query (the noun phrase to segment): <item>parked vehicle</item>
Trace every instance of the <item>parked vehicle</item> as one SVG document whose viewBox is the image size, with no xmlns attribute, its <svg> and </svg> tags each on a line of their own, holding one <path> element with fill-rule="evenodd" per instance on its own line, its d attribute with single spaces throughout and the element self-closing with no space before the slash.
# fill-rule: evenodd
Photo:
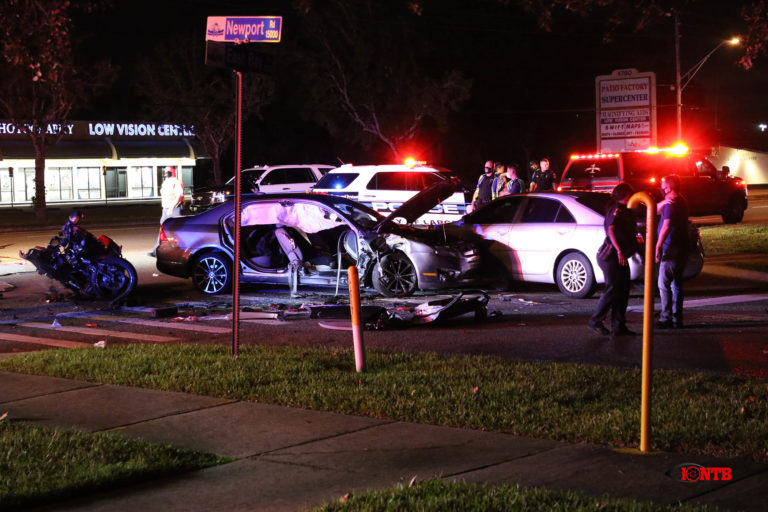
<svg viewBox="0 0 768 512">
<path fill-rule="evenodd" d="M 291 192 L 306 192 L 326 173 L 334 166 L 321 164 L 303 164 L 301 165 L 290 165 L 258 166 L 242 170 L 241 175 L 242 194 L 250 194 L 255 192 L 267 194 Z M 190 211 L 198 212 L 221 203 L 232 198 L 234 193 L 235 181 L 234 176 L 222 186 L 195 188 L 190 205 Z"/>
<path fill-rule="evenodd" d="M 322 178 L 312 188 L 313 192 L 345 197 L 358 201 L 384 215 L 388 215 L 396 210 L 405 202 L 422 190 L 435 183 L 455 178 L 455 174 L 449 170 L 417 163 L 397 165 L 356 165 L 346 164 L 332 170 Z M 458 190 L 444 201 L 436 205 L 416 221 L 417 224 L 434 224 L 459 220 L 466 212 L 467 204 L 471 202 L 472 191 L 468 191 L 463 185 Z"/>
<path fill-rule="evenodd" d="M 241 283 L 299 284 L 322 286 L 338 286 L 346 283 L 346 267 L 357 265 L 362 286 L 369 287 L 386 296 L 408 296 L 419 290 L 433 290 L 472 284 L 479 265 L 477 248 L 471 241 L 452 238 L 439 229 L 418 229 L 398 223 L 397 218 L 409 224 L 437 204 L 452 195 L 461 184 L 457 179 L 440 180 L 405 203 L 386 218 L 370 208 L 347 198 L 324 194 L 303 194 L 297 193 L 253 196 L 243 199 L 241 219 Z M 167 274 L 190 279 L 199 290 L 207 294 L 224 293 L 231 288 L 234 234 L 234 203 L 230 201 L 197 215 L 167 219 L 161 227 L 157 255 L 157 269 Z"/>
<path fill-rule="evenodd" d="M 58 235 L 53 237 L 47 247 L 37 246 L 19 255 L 37 267 L 38 272 L 60 282 L 80 296 L 95 299 L 106 299 L 116 302 L 128 296 L 134 289 L 137 283 L 137 273 L 132 264 L 123 258 L 121 248 L 108 236 L 102 235 L 97 238 L 78 224 L 82 217 L 82 212 L 76 211 L 69 218 Z"/>
<path fill-rule="evenodd" d="M 748 205 L 747 197 L 748 193 L 747 186 L 743 179 L 731 176 L 728 166 L 719 170 L 703 156 L 694 154 L 683 147 L 605 154 L 573 155 L 565 168 L 557 190 L 589 190 L 610 192 L 620 182 L 627 182 L 637 191 L 647 191 L 659 201 L 663 196 L 660 190 L 661 179 L 666 175 L 677 174 L 681 180 L 681 194 L 687 199 L 692 216 L 720 215 L 725 223 L 731 224 L 740 222 Z"/>
<path fill-rule="evenodd" d="M 478 235 L 489 241 L 484 252 L 490 260 L 484 261 L 483 266 L 496 265 L 499 272 L 493 272 L 497 286 L 504 288 L 511 287 L 513 281 L 521 281 L 556 284 L 564 295 L 575 298 L 586 298 L 593 294 L 597 285 L 604 282 L 604 276 L 597 262 L 596 253 L 605 238 L 604 223 L 604 212 L 610 197 L 608 193 L 572 191 L 560 193 L 535 193 L 505 196 L 464 217 L 461 221 L 445 225 L 449 234 L 466 238 Z M 694 251 L 686 271 L 686 279 L 698 275 L 703 265 L 703 250 L 696 230 L 699 252 Z M 631 278 L 637 280 L 643 277 L 643 249 L 629 259 Z M 642 244 L 644 232 L 640 221 L 637 240 Z"/>
</svg>

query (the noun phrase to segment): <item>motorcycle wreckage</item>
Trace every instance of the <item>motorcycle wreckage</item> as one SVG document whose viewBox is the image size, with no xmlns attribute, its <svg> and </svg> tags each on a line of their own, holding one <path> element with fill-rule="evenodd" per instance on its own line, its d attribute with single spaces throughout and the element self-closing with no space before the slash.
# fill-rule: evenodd
<svg viewBox="0 0 768 512">
<path fill-rule="evenodd" d="M 127 297 L 134 289 L 137 283 L 137 274 L 133 265 L 122 256 L 121 247 L 106 235 L 97 237 L 78 225 L 84 216 L 81 211 L 77 210 L 71 214 L 58 235 L 53 237 L 47 247 L 37 247 L 30 249 L 26 253 L 20 252 L 20 256 L 34 264 L 40 273 L 58 281 L 81 297 L 111 300 L 113 304 Z"/>
</svg>

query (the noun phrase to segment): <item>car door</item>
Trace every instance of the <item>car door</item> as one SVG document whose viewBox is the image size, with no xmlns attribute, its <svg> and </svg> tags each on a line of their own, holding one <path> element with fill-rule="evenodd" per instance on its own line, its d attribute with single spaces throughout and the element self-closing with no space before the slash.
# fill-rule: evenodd
<svg viewBox="0 0 768 512">
<path fill-rule="evenodd" d="M 526 280 L 551 282 L 556 258 L 564 248 L 573 247 L 572 240 L 576 226 L 575 219 L 559 200 L 551 198 L 527 196 L 518 213 L 515 222 L 511 224 L 505 235 L 505 243 L 516 252 L 519 263 L 519 279 Z"/>
<path fill-rule="evenodd" d="M 487 249 L 495 259 L 499 261 L 507 270 L 509 275 L 517 279 L 520 275 L 520 263 L 515 248 L 511 246 L 509 234 L 516 219 L 518 212 L 525 196 L 507 196 L 494 201 L 464 218 L 464 229 L 470 230 L 488 241 Z"/>
<path fill-rule="evenodd" d="M 360 192 L 359 201 L 386 216 L 393 212 L 414 195 L 421 190 L 421 182 L 415 172 L 396 171 L 392 172 L 376 172 Z"/>
<path fill-rule="evenodd" d="M 266 193 L 297 192 L 306 192 L 316 183 L 317 179 L 312 169 L 305 167 L 283 167 L 272 169 L 263 174 L 258 183 L 259 188 L 261 192 Z"/>
<path fill-rule="evenodd" d="M 687 173 L 679 173 L 681 180 L 681 193 L 688 202 L 691 215 L 714 215 L 722 212 L 727 201 L 725 194 L 727 190 L 718 179 L 716 168 L 706 160 L 702 160 L 687 167 Z"/>
</svg>

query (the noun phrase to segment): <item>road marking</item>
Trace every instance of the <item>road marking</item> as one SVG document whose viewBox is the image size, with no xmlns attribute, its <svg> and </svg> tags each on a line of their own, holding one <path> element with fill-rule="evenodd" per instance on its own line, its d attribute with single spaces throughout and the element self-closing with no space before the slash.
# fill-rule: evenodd
<svg viewBox="0 0 768 512">
<path fill-rule="evenodd" d="M 764 294 L 742 294 L 744 295 L 739 295 L 701 299 L 694 299 L 684 300 L 683 308 L 688 308 L 714 306 L 720 305 L 750 302 L 768 300 L 768 295 Z M 642 305 L 628 307 L 627 312 L 642 312 L 644 308 Z M 655 304 L 656 308 L 661 304 Z"/>
<path fill-rule="evenodd" d="M 123 338 L 135 340 L 155 342 L 163 342 L 178 341 L 178 338 L 166 336 L 152 335 L 147 334 L 123 332 L 106 329 L 67 326 L 53 327 L 51 324 L 34 322 L 19 323 L 18 326 L 53 330 L 67 332 L 71 332 L 96 336 Z"/>
<path fill-rule="evenodd" d="M 213 334 L 223 334 L 232 332 L 231 327 L 220 327 L 201 324 L 200 322 L 167 322 L 154 320 L 150 320 L 138 318 L 124 318 L 102 315 L 103 316 L 89 317 L 95 320 L 110 321 L 161 328 L 210 333 Z"/>
<path fill-rule="evenodd" d="M 0 340 L 15 342 L 28 343 L 66 348 L 72 348 L 91 347 L 90 343 L 79 342 L 57 339 L 44 338 L 5 333 L 0 332 Z"/>
<path fill-rule="evenodd" d="M 241 323 L 255 324 L 268 325 L 285 325 L 285 322 L 280 320 L 262 319 L 246 319 L 241 321 Z"/>
<path fill-rule="evenodd" d="M 764 294 L 746 294 L 744 295 L 738 295 L 723 297 L 716 297 L 704 299 L 700 299 L 684 300 L 684 307 L 702 307 L 716 305 L 750 302 L 764 300 L 768 300 L 768 295 Z"/>
</svg>

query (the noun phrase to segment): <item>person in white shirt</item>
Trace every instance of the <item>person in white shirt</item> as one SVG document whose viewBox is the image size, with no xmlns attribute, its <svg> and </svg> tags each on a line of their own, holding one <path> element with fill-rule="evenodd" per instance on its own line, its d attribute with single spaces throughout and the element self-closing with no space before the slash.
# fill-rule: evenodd
<svg viewBox="0 0 768 512">
<path fill-rule="evenodd" d="M 175 175 L 174 168 L 169 166 L 165 168 L 164 173 L 165 178 L 160 189 L 162 212 L 160 222 L 161 226 L 167 218 L 181 215 L 181 208 L 184 202 L 184 187 L 181 181 Z"/>
</svg>

